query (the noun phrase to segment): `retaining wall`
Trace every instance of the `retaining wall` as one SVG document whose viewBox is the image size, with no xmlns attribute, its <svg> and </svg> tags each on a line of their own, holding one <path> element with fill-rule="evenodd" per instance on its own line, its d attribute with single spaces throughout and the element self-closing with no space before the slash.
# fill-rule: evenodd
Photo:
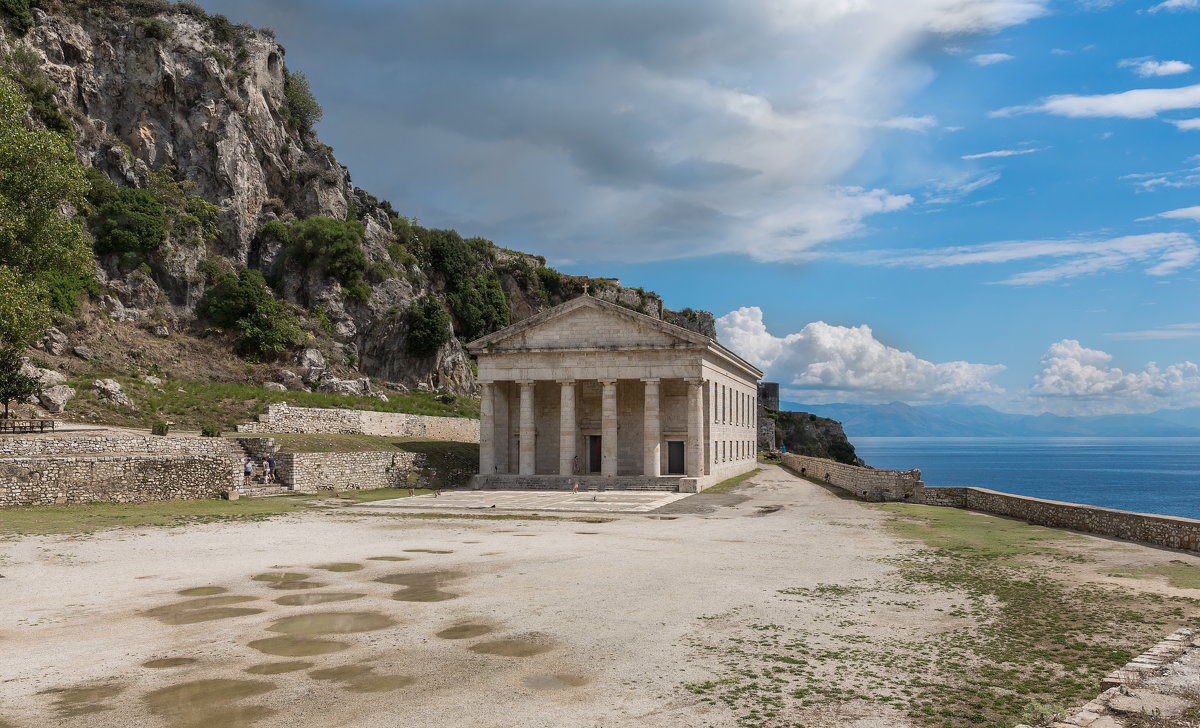
<svg viewBox="0 0 1200 728">
<path fill-rule="evenodd" d="M 170 437 L 128 434 L 108 431 L 103 434 L 56 435 L 6 436 L 0 437 L 0 457 L 29 457 L 62 455 L 147 454 L 180 455 L 235 455 L 239 453 L 229 441 L 221 438 L 186 437 Z"/>
<path fill-rule="evenodd" d="M 314 493 L 320 490 L 359 490 L 406 486 L 408 475 L 418 467 L 418 458 L 422 457 L 415 453 L 356 452 L 352 453 L 282 453 L 276 455 L 278 479 L 299 493 Z"/>
<path fill-rule="evenodd" d="M 1200 520 L 1116 510 L 1087 505 L 1047 500 L 1016 495 L 975 487 L 925 487 L 918 502 L 930 505 L 954 507 L 1012 517 L 1034 524 L 1108 536 L 1160 546 L 1200 552 Z"/>
<path fill-rule="evenodd" d="M 167 500 L 186 500 L 214 498 L 240 483 L 237 458 L 227 455 L 172 455 L 152 454 L 146 455 L 20 458 L 14 457 L 0 459 L 0 506 L 17 506 L 98 502 L 127 503 Z"/>
<path fill-rule="evenodd" d="M 259 416 L 257 422 L 237 426 L 237 432 L 257 433 L 359 434 L 418 438 L 479 443 L 479 421 L 475 419 L 443 417 L 369 411 L 295 407 L 280 403 L 268 406 L 265 414 Z"/>
<path fill-rule="evenodd" d="M 864 500 L 877 502 L 892 501 L 922 502 L 921 497 L 924 487 L 920 470 L 915 469 L 906 471 L 878 470 L 848 465 L 824 459 L 785 453 L 782 457 L 782 465 L 797 475 L 834 486 Z"/>
</svg>

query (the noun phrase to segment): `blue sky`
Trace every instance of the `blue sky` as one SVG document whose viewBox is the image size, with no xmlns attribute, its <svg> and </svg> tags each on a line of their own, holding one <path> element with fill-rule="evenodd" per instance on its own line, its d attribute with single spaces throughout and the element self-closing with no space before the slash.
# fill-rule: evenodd
<svg viewBox="0 0 1200 728">
<path fill-rule="evenodd" d="M 291 68 L 307 73 L 327 113 L 318 131 L 362 186 L 427 226 L 448 227 L 541 255 L 566 273 L 613 276 L 661 293 L 670 308 L 705 308 L 719 317 L 721 339 L 764 367 L 794 402 L 982 402 L 1004 410 L 1072 414 L 1131 412 L 1200 405 L 1200 230 L 1200 52 L 1200 0 L 710 0 L 584 3 L 549 0 L 402 2 L 378 0 L 206 0 L 206 8 L 277 30 Z"/>
</svg>

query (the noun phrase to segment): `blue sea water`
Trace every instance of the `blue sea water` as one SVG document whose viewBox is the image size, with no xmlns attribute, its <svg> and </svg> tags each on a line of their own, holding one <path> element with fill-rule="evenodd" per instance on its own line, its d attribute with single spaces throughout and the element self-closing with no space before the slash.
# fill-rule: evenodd
<svg viewBox="0 0 1200 728">
<path fill-rule="evenodd" d="M 941 438 L 857 437 L 852 440 L 859 455 L 870 466 L 881 469 L 921 469 L 926 486 L 975 486 L 1028 496 L 1134 511 L 1200 519 L 1200 438 Z"/>
</svg>

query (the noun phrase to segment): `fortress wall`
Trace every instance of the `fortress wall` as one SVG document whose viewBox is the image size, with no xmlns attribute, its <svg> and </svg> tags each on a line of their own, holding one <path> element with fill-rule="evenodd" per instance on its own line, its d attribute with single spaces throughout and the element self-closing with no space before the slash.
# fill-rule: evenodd
<svg viewBox="0 0 1200 728">
<path fill-rule="evenodd" d="M 975 487 L 925 487 L 920 501 L 928 505 L 950 506 L 1016 518 L 1033 524 L 1085 532 L 1166 547 L 1200 552 L 1200 520 L 1130 512 L 1085 505 L 1047 500 L 1016 495 Z"/>
<path fill-rule="evenodd" d="M 278 479 L 299 493 L 314 493 L 320 490 L 363 490 L 389 487 L 397 488 L 406 486 L 408 475 L 416 470 L 419 455 L 415 453 L 353 452 L 349 453 L 284 453 L 276 455 Z"/>
<path fill-rule="evenodd" d="M 474 419 L 429 416 L 371 411 L 294 407 L 282 403 L 269 405 L 265 414 L 259 416 L 257 422 L 237 426 L 238 433 L 300 433 L 323 434 L 359 434 L 400 437 L 409 437 L 474 443 L 479 441 L 479 421 Z"/>
<path fill-rule="evenodd" d="M 230 455 L 176 455 L 146 454 L 142 455 L 108 456 L 7 458 L 0 459 L 0 506 L 18 506 L 101 502 L 116 503 L 135 503 L 165 500 L 192 500 L 218 497 L 240 482 L 238 459 Z"/>
<path fill-rule="evenodd" d="M 789 454 L 782 455 L 782 465 L 795 474 L 836 487 L 864 500 L 878 502 L 898 501 L 921 502 L 923 486 L 920 470 L 895 471 L 891 470 L 878 470 L 848 465 L 825 459 Z"/>
<path fill-rule="evenodd" d="M 172 455 L 209 455 L 218 456 L 238 454 L 233 445 L 227 440 L 220 438 L 186 437 L 170 437 L 129 434 L 106 430 L 104 434 L 90 435 L 83 434 L 69 436 L 57 435 L 12 437 L 6 436 L 0 439 L 0 458 L 11 457 L 32 457 L 58 455 L 153 454 Z"/>
</svg>

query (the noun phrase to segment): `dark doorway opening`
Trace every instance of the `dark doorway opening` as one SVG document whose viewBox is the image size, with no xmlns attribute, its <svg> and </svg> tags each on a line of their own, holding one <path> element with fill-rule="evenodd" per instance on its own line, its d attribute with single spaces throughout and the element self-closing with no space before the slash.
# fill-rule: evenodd
<svg viewBox="0 0 1200 728">
<path fill-rule="evenodd" d="M 589 435 L 588 440 L 589 446 L 588 473 L 600 473 L 602 468 L 601 466 L 602 458 L 602 436 L 596 435 Z"/>
<path fill-rule="evenodd" d="M 668 463 L 667 472 L 671 475 L 680 475 L 685 474 L 685 443 L 681 441 L 668 441 L 667 445 L 668 449 Z"/>
</svg>

